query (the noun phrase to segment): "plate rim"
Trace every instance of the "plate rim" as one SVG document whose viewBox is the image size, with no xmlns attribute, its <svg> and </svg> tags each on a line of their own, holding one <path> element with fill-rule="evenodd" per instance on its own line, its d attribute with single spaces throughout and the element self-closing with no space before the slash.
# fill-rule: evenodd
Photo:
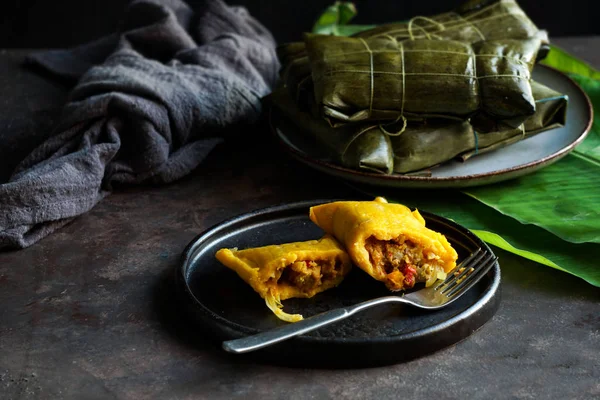
<svg viewBox="0 0 600 400">
<path fill-rule="evenodd" d="M 531 170 L 540 168 L 547 164 L 557 161 L 569 153 L 586 138 L 591 129 L 593 122 L 593 107 L 590 99 L 586 92 L 569 76 L 556 68 L 542 64 L 537 64 L 536 67 L 547 69 L 556 73 L 567 79 L 582 96 L 586 104 L 587 122 L 584 129 L 575 140 L 552 154 L 525 164 L 484 173 L 464 175 L 460 176 L 430 177 L 396 174 L 387 175 L 356 170 L 338 165 L 309 155 L 289 145 L 282 140 L 273 121 L 273 106 L 269 107 L 268 121 L 271 133 L 282 148 L 295 158 L 310 166 L 331 175 L 335 170 L 336 176 L 341 176 L 345 179 L 358 180 L 374 185 L 383 184 L 390 186 L 394 183 L 399 185 L 403 183 L 439 184 L 450 183 L 462 183 L 469 184 L 499 176 L 510 178 L 511 175 L 524 174 Z M 434 187 L 441 188 L 439 185 Z"/>
<path fill-rule="evenodd" d="M 222 317 L 205 306 L 194 294 L 189 285 L 186 272 L 193 259 L 195 248 L 203 242 L 208 240 L 221 230 L 257 216 L 308 207 L 335 201 L 349 201 L 345 199 L 314 199 L 297 202 L 283 203 L 254 210 L 234 216 L 213 225 L 196 236 L 187 244 L 183 251 L 180 262 L 175 270 L 177 279 L 184 287 L 186 296 L 193 301 L 195 307 L 202 311 L 203 316 L 212 320 L 226 327 L 228 331 L 236 333 L 229 338 L 234 338 L 258 333 L 263 331 L 242 325 Z M 328 345 L 363 345 L 367 343 L 375 345 L 408 340 L 428 336 L 444 329 L 455 325 L 477 314 L 483 307 L 493 301 L 494 297 L 500 295 L 501 274 L 498 259 L 488 273 L 492 275 L 489 285 L 473 304 L 450 318 L 428 327 L 405 333 L 393 335 L 353 338 L 325 337 L 301 335 L 293 339 L 307 344 Z M 450 226 L 493 254 L 492 249 L 469 229 L 449 219 L 427 211 L 418 209 L 425 219 L 433 217 Z M 460 338 L 455 342 L 457 342 L 471 335 L 472 332 Z M 490 319 L 486 319 L 477 329 L 484 325 Z"/>
</svg>

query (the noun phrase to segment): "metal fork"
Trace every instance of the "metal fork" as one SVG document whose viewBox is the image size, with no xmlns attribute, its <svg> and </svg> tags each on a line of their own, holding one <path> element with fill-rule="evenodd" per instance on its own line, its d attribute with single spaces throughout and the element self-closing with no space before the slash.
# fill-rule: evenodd
<svg viewBox="0 0 600 400">
<path fill-rule="evenodd" d="M 419 308 L 432 310 L 444 307 L 455 301 L 470 289 L 487 273 L 497 260 L 495 256 L 489 252 L 478 249 L 464 260 L 453 270 L 449 273 L 444 281 L 436 282 L 432 286 L 400 296 L 388 296 L 370 300 L 351 306 L 327 311 L 288 325 L 242 338 L 223 342 L 222 346 L 224 350 L 233 353 L 245 353 L 260 349 L 322 327 L 349 317 L 363 310 L 382 304 L 396 302 L 408 304 Z"/>
</svg>

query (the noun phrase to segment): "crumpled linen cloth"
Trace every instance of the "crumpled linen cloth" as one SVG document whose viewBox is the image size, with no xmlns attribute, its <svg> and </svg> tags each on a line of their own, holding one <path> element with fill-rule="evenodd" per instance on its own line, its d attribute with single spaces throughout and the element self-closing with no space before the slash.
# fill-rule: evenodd
<svg viewBox="0 0 600 400">
<path fill-rule="evenodd" d="M 52 135 L 23 160 L 7 183 L 0 185 L 0 249 L 27 247 L 89 210 L 111 191 L 114 184 L 167 183 L 182 177 L 198 166 L 212 149 L 223 140 L 221 134 L 227 127 L 256 122 L 261 113 L 261 97 L 269 93 L 276 81 L 279 67 L 275 51 L 275 41 L 269 32 L 242 7 L 230 7 L 219 0 L 207 0 L 194 10 L 180 0 L 137 0 L 129 3 L 119 32 L 78 48 L 43 52 L 31 55 L 28 60 L 59 78 L 76 82 Z"/>
</svg>

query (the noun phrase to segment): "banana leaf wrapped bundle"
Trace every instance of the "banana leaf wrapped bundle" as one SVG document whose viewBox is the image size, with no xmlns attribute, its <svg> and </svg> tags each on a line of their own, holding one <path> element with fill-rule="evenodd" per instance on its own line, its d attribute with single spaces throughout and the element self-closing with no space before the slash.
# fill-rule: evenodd
<svg viewBox="0 0 600 400">
<path fill-rule="evenodd" d="M 323 115 L 335 124 L 369 120 L 373 121 L 419 119 L 430 117 L 454 119 L 467 118 L 481 111 L 499 119 L 514 119 L 513 124 L 518 125 L 528 116 L 535 112 L 535 102 L 531 93 L 530 76 L 540 44 L 540 39 L 515 40 L 509 39 L 479 42 L 474 45 L 460 41 L 419 39 L 400 42 L 390 36 L 375 37 L 367 39 L 308 34 L 305 39 L 311 67 L 315 99 L 320 106 Z"/>
<path fill-rule="evenodd" d="M 400 128 L 389 124 L 385 130 L 382 125 L 369 122 L 350 124 L 335 128 L 314 113 L 315 104 L 298 105 L 287 90 L 280 88 L 270 95 L 270 102 L 281 115 L 298 127 L 300 132 L 326 151 L 329 157 L 342 166 L 352 169 L 389 174 L 393 172 L 404 174 L 428 169 L 455 158 L 466 160 L 475 155 L 498 149 L 545 131 L 565 125 L 568 98 L 563 95 L 539 83 L 531 81 L 532 91 L 536 104 L 536 112 L 521 125 L 515 128 L 483 115 L 469 120 L 453 120 L 431 118 L 421 121 L 409 121 L 403 133 L 398 136 L 390 136 L 388 131 Z"/>
<path fill-rule="evenodd" d="M 311 106 L 306 104 L 302 107 L 292 99 L 288 91 L 283 88 L 279 88 L 269 95 L 268 100 L 288 121 L 293 121 L 294 125 L 298 126 L 302 134 L 312 140 L 316 147 L 323 149 L 329 158 L 338 164 L 352 169 L 385 174 L 391 174 L 393 170 L 393 152 L 390 137 L 381 130 L 378 125 L 367 123 L 347 125 L 337 128 L 332 128 L 329 123 L 310 112 Z"/>
<path fill-rule="evenodd" d="M 444 162 L 456 158 L 465 161 L 473 156 L 489 152 L 512 144 L 545 131 L 564 126 L 566 119 L 568 97 L 532 80 L 533 95 L 536 102 L 536 112 L 521 125 L 515 128 L 492 119 L 486 118 L 479 118 L 468 121 L 459 121 L 448 123 L 448 121 L 430 120 L 420 124 L 410 124 L 402 135 L 390 138 L 394 155 L 393 170 L 397 173 L 406 173 L 431 168 Z"/>
<path fill-rule="evenodd" d="M 539 38 L 545 48 L 540 56 L 544 56 L 547 52 L 549 41 L 547 32 L 538 28 L 514 0 L 470 0 L 453 11 L 429 17 L 416 16 L 407 22 L 381 25 L 375 28 L 358 33 L 354 36 L 365 38 L 384 36 L 391 36 L 400 41 L 410 39 L 422 39 L 420 38 L 454 40 L 472 43 L 483 41 L 506 39 L 520 39 Z"/>
<path fill-rule="evenodd" d="M 537 54 L 537 60 L 544 59 L 549 50 L 549 43 L 547 31 L 538 29 L 514 0 L 473 0 L 467 2 L 453 11 L 428 17 L 415 17 L 405 23 L 386 24 L 372 29 L 357 33 L 352 37 L 367 38 L 385 36 L 392 36 L 399 42 L 412 39 L 441 39 L 462 41 L 468 43 L 473 43 L 483 40 L 522 39 L 536 38 L 540 40 L 540 48 Z M 278 55 L 282 63 L 281 77 L 295 97 L 302 96 L 311 91 L 312 86 L 308 56 L 303 42 L 293 42 L 277 47 Z"/>
</svg>

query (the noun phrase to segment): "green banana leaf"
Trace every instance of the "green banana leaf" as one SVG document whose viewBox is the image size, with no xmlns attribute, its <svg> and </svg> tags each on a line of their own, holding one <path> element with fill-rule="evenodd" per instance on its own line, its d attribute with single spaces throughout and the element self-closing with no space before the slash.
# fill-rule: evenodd
<svg viewBox="0 0 600 400">
<path fill-rule="evenodd" d="M 554 45 L 550 46 L 551 51 L 542 63 L 546 65 L 551 66 L 562 71 L 570 74 L 573 73 L 585 77 L 600 80 L 600 72 L 585 62 L 573 56 L 564 50 Z"/>
<path fill-rule="evenodd" d="M 312 30 L 314 33 L 339 35 L 338 28 L 346 26 L 357 13 L 355 5 L 351 2 L 336 1 L 336 2 L 325 10 L 319 17 L 313 26 Z"/>
<path fill-rule="evenodd" d="M 349 25 L 348 23 L 356 16 L 357 12 L 355 5 L 351 2 L 336 1 L 336 2 L 325 10 L 318 18 L 313 26 L 312 33 L 341 36 L 350 36 L 356 33 L 376 27 L 376 25 Z"/>
<path fill-rule="evenodd" d="M 550 260 L 538 254 L 525 250 L 519 249 L 513 246 L 501 237 L 501 236 L 491 232 L 473 229 L 472 231 L 483 240 L 489 243 L 495 243 L 495 246 L 524 258 L 529 259 L 541 264 L 549 266 L 564 272 L 569 272 Z"/>
<path fill-rule="evenodd" d="M 541 186 L 527 186 L 528 182 L 521 179 L 512 183 L 519 186 L 503 190 L 500 186 L 489 186 L 490 193 L 480 193 L 476 201 L 460 193 L 449 191 L 438 194 L 414 194 L 411 198 L 403 197 L 396 200 L 450 218 L 470 228 L 486 242 L 520 256 L 579 277 L 600 288 L 600 268 L 597 261 L 600 247 L 597 243 L 600 232 L 597 208 L 584 210 L 580 207 L 581 199 L 598 198 L 600 168 L 600 119 L 597 115 L 600 109 L 600 71 L 555 46 L 551 46 L 551 50 L 543 63 L 569 74 L 588 94 L 593 104 L 595 120 L 592 129 L 585 141 L 563 160 L 530 176 L 541 182 Z M 547 182 L 560 182 L 561 188 L 567 194 L 554 204 L 562 205 L 554 215 L 547 205 L 545 216 L 536 219 L 537 227 L 529 218 L 540 210 L 535 201 L 527 201 L 522 208 L 513 206 L 506 211 L 504 199 L 510 197 L 529 200 L 531 195 L 545 194 Z M 341 25 L 329 28 L 331 34 L 346 36 L 369 29 L 374 26 Z M 586 229 L 578 229 L 578 214 L 588 212 L 596 216 L 595 221 L 586 221 Z M 587 178 L 583 188 L 579 187 L 581 179 L 573 179 L 585 170 Z M 564 181 L 565 173 L 561 166 L 572 171 L 568 180 Z M 595 169 L 595 175 L 591 181 L 597 183 L 595 188 L 590 185 L 590 175 Z M 468 194 L 476 196 L 475 189 L 470 189 Z M 586 200 L 587 208 L 595 202 Z M 489 199 L 485 196 L 494 194 L 494 198 Z M 496 204 L 493 210 L 487 204 Z M 519 221 L 528 221 L 524 225 Z M 587 240 L 593 243 L 581 243 Z"/>
<path fill-rule="evenodd" d="M 594 123 L 586 139 L 568 156 L 561 161 L 531 175 L 525 176 L 516 180 L 490 186 L 471 188 L 465 192 L 485 204 L 525 224 L 533 224 L 543 228 L 563 239 L 575 243 L 587 242 L 600 243 L 600 115 L 600 80 L 593 79 L 600 76 L 600 72 L 553 45 L 549 57 L 543 63 L 564 71 L 580 85 L 589 96 L 594 108 Z"/>
<path fill-rule="evenodd" d="M 496 210 L 515 219 L 524 224 L 533 224 L 543 228 L 563 239 L 575 243 L 589 242 L 600 243 L 600 164 L 596 164 L 578 156 L 567 156 L 566 158 L 536 173 L 497 184 L 472 188 L 464 191 L 469 195 Z"/>
<path fill-rule="evenodd" d="M 578 83 L 588 95 L 593 105 L 594 111 L 594 119 L 592 128 L 584 142 L 577 146 L 573 153 L 579 155 L 589 158 L 593 162 L 600 163 L 600 80 L 596 80 L 592 78 L 574 74 L 569 74 L 571 78 L 578 82 Z"/>
</svg>

